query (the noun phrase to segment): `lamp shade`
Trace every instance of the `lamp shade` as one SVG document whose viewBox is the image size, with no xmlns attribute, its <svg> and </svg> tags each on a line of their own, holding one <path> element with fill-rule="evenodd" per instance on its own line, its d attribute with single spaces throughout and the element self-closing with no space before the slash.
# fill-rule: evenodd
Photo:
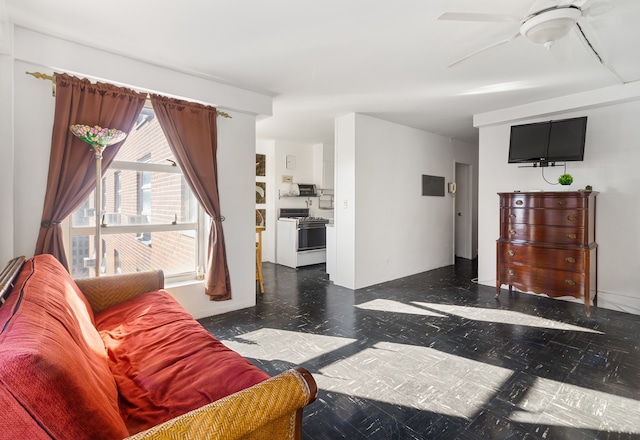
<svg viewBox="0 0 640 440">
<path fill-rule="evenodd" d="M 543 44 L 552 43 L 566 36 L 582 15 L 581 10 L 573 7 L 554 9 L 539 14 L 535 16 L 523 23 L 520 29 L 520 33 L 534 43 Z"/>
<path fill-rule="evenodd" d="M 116 129 L 109 129 L 96 126 L 91 127 L 86 125 L 76 124 L 69 127 L 71 132 L 76 136 L 93 147 L 106 147 L 122 141 L 128 134 Z"/>
</svg>

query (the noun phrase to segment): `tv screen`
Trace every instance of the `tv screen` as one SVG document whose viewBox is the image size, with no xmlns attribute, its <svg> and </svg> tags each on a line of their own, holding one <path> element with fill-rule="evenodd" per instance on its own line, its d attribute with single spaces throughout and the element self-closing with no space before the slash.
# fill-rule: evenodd
<svg viewBox="0 0 640 440">
<path fill-rule="evenodd" d="M 583 161 L 585 140 L 587 117 L 574 118 L 513 126 L 511 128 L 509 155 L 508 163 L 534 163 L 538 162 L 545 163 L 552 162 Z"/>
<path fill-rule="evenodd" d="M 549 122 L 536 123 L 514 126 L 511 127 L 511 131 L 509 155 L 509 163 L 520 163 L 537 162 L 542 160 L 546 160 L 547 152 L 547 147 L 549 140 L 549 135 L 551 126 Z"/>
<path fill-rule="evenodd" d="M 584 156 L 584 150 L 586 130 L 587 117 L 576 118 L 554 121 L 552 123 L 547 156 L 547 160 L 552 162 L 557 161 L 582 161 Z"/>
</svg>

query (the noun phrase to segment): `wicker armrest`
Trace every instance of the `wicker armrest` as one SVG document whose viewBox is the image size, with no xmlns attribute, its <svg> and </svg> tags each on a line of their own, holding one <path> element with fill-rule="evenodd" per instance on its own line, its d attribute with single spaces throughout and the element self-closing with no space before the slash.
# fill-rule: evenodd
<svg viewBox="0 0 640 440">
<path fill-rule="evenodd" d="M 86 297 L 92 308 L 96 313 L 109 307 L 144 293 L 158 290 L 164 288 L 164 276 L 161 270 L 90 278 L 77 279 L 75 282 Z"/>
<path fill-rule="evenodd" d="M 150 439 L 222 439 L 226 440 L 239 439 L 289 439 L 300 438 L 301 408 L 314 401 L 317 395 L 317 387 L 315 381 L 309 372 L 303 368 L 299 367 L 287 371 L 260 383 L 161 424 L 127 438 L 131 440 Z"/>
</svg>

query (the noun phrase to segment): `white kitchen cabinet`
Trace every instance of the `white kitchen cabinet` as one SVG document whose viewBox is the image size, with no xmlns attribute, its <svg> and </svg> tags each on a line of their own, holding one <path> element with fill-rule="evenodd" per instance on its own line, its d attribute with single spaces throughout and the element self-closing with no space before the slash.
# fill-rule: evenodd
<svg viewBox="0 0 640 440">
<path fill-rule="evenodd" d="M 334 189 L 334 149 L 333 145 L 318 144 L 313 146 L 313 155 L 314 165 L 313 163 L 314 181 L 319 189 Z"/>
</svg>

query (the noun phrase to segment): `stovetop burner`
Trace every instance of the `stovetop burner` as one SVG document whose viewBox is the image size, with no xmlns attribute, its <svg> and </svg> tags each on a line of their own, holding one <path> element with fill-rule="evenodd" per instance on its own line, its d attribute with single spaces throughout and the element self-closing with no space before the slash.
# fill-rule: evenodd
<svg viewBox="0 0 640 440">
<path fill-rule="evenodd" d="M 296 219 L 301 222 L 328 222 L 328 219 L 327 219 L 320 217 L 314 217 L 310 216 L 308 217 L 300 217 Z"/>
</svg>

